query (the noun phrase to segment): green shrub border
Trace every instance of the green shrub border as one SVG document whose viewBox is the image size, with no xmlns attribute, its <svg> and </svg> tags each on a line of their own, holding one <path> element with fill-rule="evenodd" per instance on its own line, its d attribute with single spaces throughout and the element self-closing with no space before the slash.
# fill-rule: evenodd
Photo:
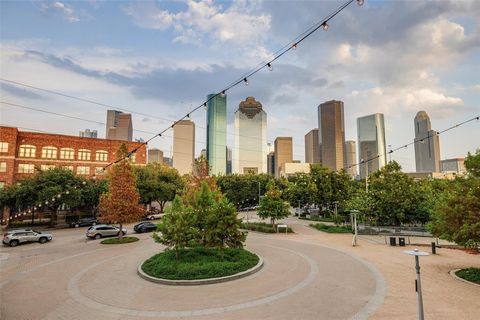
<svg viewBox="0 0 480 320">
<path fill-rule="evenodd" d="M 122 244 L 135 242 L 140 240 L 136 237 L 123 237 L 121 241 L 119 240 L 121 239 L 114 237 L 116 238 L 112 238 L 106 239 L 101 241 L 101 244 L 107 244 L 105 245 L 115 244 Z"/>
<path fill-rule="evenodd" d="M 321 231 L 329 233 L 352 233 L 351 227 L 344 226 L 328 225 L 321 223 L 318 223 L 314 224 L 310 224 L 309 226 Z"/>
<path fill-rule="evenodd" d="M 247 223 L 245 222 L 241 224 L 241 228 L 244 229 L 258 232 L 269 233 L 277 233 L 277 229 L 276 225 L 272 226 L 271 224 L 262 222 L 253 222 Z M 287 227 L 287 233 L 294 233 L 294 232 L 291 227 Z M 281 228 L 278 233 L 285 233 L 285 228 Z"/>
<path fill-rule="evenodd" d="M 455 272 L 455 275 L 467 281 L 480 285 L 480 268 L 477 268 L 471 267 L 469 268 L 461 269 Z"/>
</svg>

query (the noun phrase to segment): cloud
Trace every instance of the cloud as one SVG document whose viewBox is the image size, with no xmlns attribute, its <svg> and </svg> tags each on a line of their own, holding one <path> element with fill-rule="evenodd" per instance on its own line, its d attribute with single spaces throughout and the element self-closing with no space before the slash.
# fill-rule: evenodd
<svg viewBox="0 0 480 320">
<path fill-rule="evenodd" d="M 63 19 L 71 23 L 79 22 L 80 20 L 80 14 L 78 14 L 70 3 L 68 4 L 58 1 L 54 1 L 50 3 L 42 3 L 40 4 L 40 8 L 45 12 L 50 12 L 56 15 L 60 15 Z"/>
<path fill-rule="evenodd" d="M 47 98 L 43 96 L 38 94 L 37 94 L 30 90 L 21 88 L 1 81 L 0 86 L 0 92 L 2 92 L 2 96 L 4 96 L 6 92 L 14 96 L 29 99 L 43 100 Z"/>
</svg>

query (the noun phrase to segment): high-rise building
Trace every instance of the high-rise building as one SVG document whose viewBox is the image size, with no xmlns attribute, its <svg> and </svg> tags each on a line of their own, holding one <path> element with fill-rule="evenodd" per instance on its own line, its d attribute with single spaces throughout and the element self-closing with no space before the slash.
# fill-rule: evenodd
<svg viewBox="0 0 480 320">
<path fill-rule="evenodd" d="M 169 167 L 173 167 L 173 159 L 170 157 L 164 157 L 163 159 L 163 163 Z"/>
<path fill-rule="evenodd" d="M 193 121 L 187 120 L 182 120 L 175 123 L 173 130 L 173 167 L 178 170 L 180 175 L 187 174 L 191 173 L 193 169 L 195 150 L 195 125 Z"/>
<path fill-rule="evenodd" d="M 234 163 L 233 168 L 234 172 L 239 174 L 248 173 L 267 173 L 267 144 L 266 140 L 267 130 L 267 114 L 262 108 L 262 104 L 253 97 L 247 97 L 245 101 L 240 102 L 238 110 L 235 113 L 235 119 L 234 123 L 235 133 Z"/>
<path fill-rule="evenodd" d="M 415 149 L 416 171 L 419 172 L 440 172 L 440 148 L 439 137 L 436 131 L 431 129 L 431 125 L 429 117 L 425 111 L 419 111 L 416 115 L 414 120 L 415 132 Z"/>
<path fill-rule="evenodd" d="M 206 159 L 207 158 L 207 154 L 206 149 L 202 149 L 200 155 L 201 156 L 202 156 Z"/>
<path fill-rule="evenodd" d="M 214 174 L 217 175 L 226 173 L 226 112 L 227 98 L 225 94 L 218 95 L 210 94 L 207 98 L 208 102 L 207 111 L 207 159 L 210 170 L 210 174 Z"/>
<path fill-rule="evenodd" d="M 364 179 L 366 175 L 375 172 L 387 164 L 385 136 L 384 115 L 380 113 L 374 114 L 358 118 L 357 119 L 358 148 L 359 152 L 358 156 L 359 164 L 360 178 Z"/>
<path fill-rule="evenodd" d="M 106 136 L 107 139 L 118 140 L 133 141 L 133 130 L 132 119 L 131 114 L 123 113 L 119 111 L 113 110 L 108 110 L 107 113 Z"/>
<path fill-rule="evenodd" d="M 318 107 L 318 121 L 319 139 L 320 161 L 323 166 L 332 170 L 337 171 L 343 169 L 346 163 L 345 148 L 345 136 L 344 113 L 344 105 L 342 101 L 331 100 L 321 104 Z"/>
<path fill-rule="evenodd" d="M 148 163 L 163 163 L 163 151 L 160 150 L 156 148 L 151 148 L 153 149 L 148 149 Z"/>
<path fill-rule="evenodd" d="M 274 176 L 275 174 L 275 152 L 273 151 L 271 152 L 269 152 L 267 156 L 267 173 L 270 175 Z"/>
<path fill-rule="evenodd" d="M 292 137 L 277 137 L 274 142 L 275 148 L 274 156 L 275 160 L 275 177 L 280 177 L 283 170 L 284 172 L 284 163 L 292 163 L 293 159 L 293 150 Z"/>
<path fill-rule="evenodd" d="M 305 135 L 305 163 L 320 163 L 319 139 L 319 130 L 317 129 L 313 129 Z"/>
<path fill-rule="evenodd" d="M 345 142 L 346 164 L 346 170 L 348 174 L 352 177 L 356 177 L 357 175 L 357 166 L 355 166 L 357 160 L 356 159 L 356 142 L 351 140 L 349 140 Z"/>
<path fill-rule="evenodd" d="M 85 129 L 84 131 L 80 131 L 79 133 L 79 137 L 96 138 L 97 138 L 98 134 L 97 130 L 92 130 L 92 131 L 89 129 Z"/>
<path fill-rule="evenodd" d="M 228 147 L 227 146 L 226 153 L 226 174 L 232 174 L 232 149 Z"/>
</svg>

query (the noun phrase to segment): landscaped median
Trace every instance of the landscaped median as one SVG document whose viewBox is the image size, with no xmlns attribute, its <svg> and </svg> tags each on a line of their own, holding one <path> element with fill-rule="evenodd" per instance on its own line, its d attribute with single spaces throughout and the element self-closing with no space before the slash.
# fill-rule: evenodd
<svg viewBox="0 0 480 320">
<path fill-rule="evenodd" d="M 147 280 L 163 284 L 172 285 L 196 285 L 218 283 L 232 280 L 247 276 L 260 270 L 263 265 L 263 260 L 255 254 L 243 249 L 237 248 L 223 248 L 225 249 L 198 247 L 180 250 L 178 260 L 174 250 L 168 250 L 155 255 L 148 259 L 138 268 L 138 272 L 141 277 Z"/>
<path fill-rule="evenodd" d="M 480 268 L 476 268 L 472 267 L 470 268 L 469 268 L 453 270 L 450 272 L 451 275 L 460 280 L 480 286 Z"/>
<path fill-rule="evenodd" d="M 122 237 L 121 239 L 119 238 L 111 238 L 101 241 L 101 244 L 123 244 L 128 243 L 135 242 L 139 240 L 139 238 L 135 237 Z"/>
<path fill-rule="evenodd" d="M 277 233 L 277 231 L 282 232 L 284 233 L 286 229 L 282 228 L 279 230 L 277 230 L 277 226 L 275 225 L 270 224 L 261 222 L 255 222 L 253 223 L 242 223 L 241 226 L 242 229 L 266 233 Z M 287 233 L 293 233 L 293 230 L 289 227 L 287 227 Z"/>
<path fill-rule="evenodd" d="M 347 226 L 329 225 L 321 223 L 317 223 L 315 224 L 310 224 L 310 226 L 320 231 L 323 231 L 329 233 L 352 233 L 351 227 Z"/>
</svg>

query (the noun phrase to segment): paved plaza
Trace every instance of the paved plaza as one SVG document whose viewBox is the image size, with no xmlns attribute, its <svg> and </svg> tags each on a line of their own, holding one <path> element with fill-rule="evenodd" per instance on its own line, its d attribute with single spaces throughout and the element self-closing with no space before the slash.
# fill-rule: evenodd
<svg viewBox="0 0 480 320">
<path fill-rule="evenodd" d="M 141 241 L 123 245 L 106 246 L 97 241 L 86 241 L 84 236 L 85 228 L 60 230 L 53 231 L 54 241 L 44 245 L 34 243 L 13 248 L 3 247 L 0 253 L 1 319 L 271 319 L 414 319 L 416 315 L 413 258 L 402 253 L 405 248 L 390 247 L 375 241 L 360 239 L 359 247 L 351 248 L 351 235 L 326 234 L 307 227 L 307 222 L 292 218 L 284 220 L 295 230 L 295 234 L 264 234 L 249 232 L 246 248 L 264 257 L 265 264 L 262 270 L 248 277 L 227 283 L 190 287 L 178 287 L 155 284 L 142 279 L 135 272 L 142 261 L 164 248 L 153 241 L 150 234 L 139 234 Z M 438 255 L 426 257 L 421 260 L 426 319 L 476 319 L 480 305 L 480 287 L 461 282 L 448 275 L 448 270 L 469 266 L 480 266 L 480 257 L 457 250 L 441 249 Z"/>
</svg>

